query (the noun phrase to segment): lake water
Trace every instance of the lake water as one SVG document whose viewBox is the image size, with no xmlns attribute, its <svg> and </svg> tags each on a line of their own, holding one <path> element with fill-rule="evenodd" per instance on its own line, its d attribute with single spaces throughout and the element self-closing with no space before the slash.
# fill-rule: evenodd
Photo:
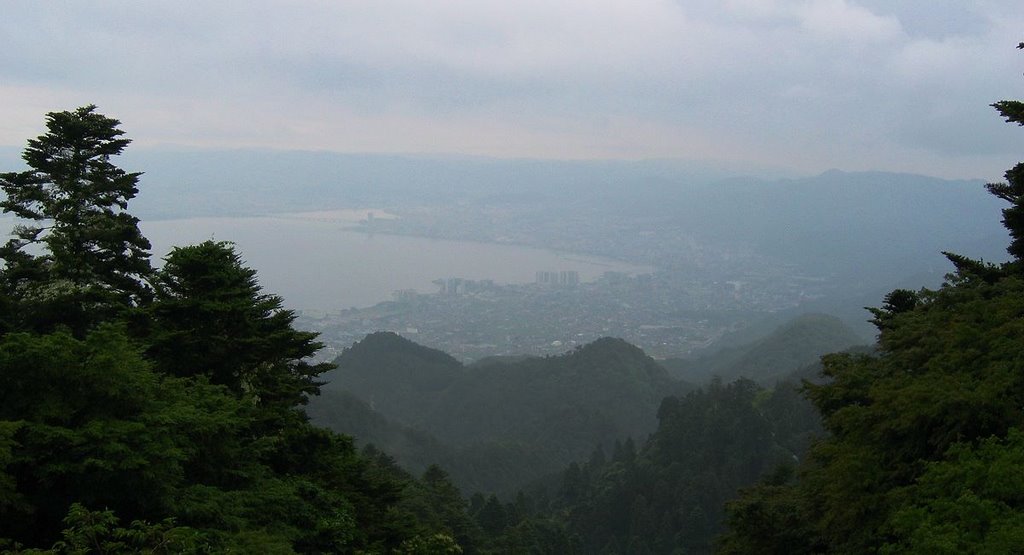
<svg viewBox="0 0 1024 555">
<path fill-rule="evenodd" d="M 646 272 L 651 269 L 609 259 L 525 247 L 366 233 L 352 229 L 354 223 L 367 217 L 367 210 L 338 211 L 258 217 L 203 218 L 141 222 L 142 231 L 152 242 L 155 265 L 173 246 L 192 244 L 210 239 L 234 242 L 247 265 L 257 270 L 265 292 L 281 295 L 288 307 L 303 310 L 335 311 L 344 308 L 369 306 L 392 298 L 395 290 L 414 289 L 422 293 L 436 292 L 437 287 L 430 282 L 439 278 L 491 279 L 501 284 L 533 282 L 537 271 L 576 270 L 582 281 L 591 281 L 607 271 Z M 374 211 L 375 218 L 392 217 L 386 213 Z"/>
</svg>

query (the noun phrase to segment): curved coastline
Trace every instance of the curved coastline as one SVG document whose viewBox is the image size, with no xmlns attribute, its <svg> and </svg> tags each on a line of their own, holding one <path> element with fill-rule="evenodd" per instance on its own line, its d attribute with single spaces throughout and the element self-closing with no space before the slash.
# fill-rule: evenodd
<svg viewBox="0 0 1024 555">
<path fill-rule="evenodd" d="M 353 307 L 366 307 L 391 299 L 394 291 L 409 290 L 425 293 L 436 291 L 435 280 L 453 278 L 493 281 L 500 284 L 531 283 L 539 271 L 577 271 L 581 281 L 592 281 L 608 270 L 633 274 L 651 272 L 653 268 L 605 257 L 540 248 L 536 246 L 380 232 L 366 229 L 351 217 L 355 212 L 388 214 L 383 210 L 347 210 L 345 218 L 318 217 L 309 213 L 275 214 L 260 216 L 211 217 L 143 221 L 141 227 L 153 244 L 154 261 L 158 262 L 172 247 L 199 242 L 209 239 L 230 241 L 236 244 L 246 261 L 259 271 L 261 283 L 268 292 L 282 295 L 290 308 L 329 311 Z"/>
</svg>

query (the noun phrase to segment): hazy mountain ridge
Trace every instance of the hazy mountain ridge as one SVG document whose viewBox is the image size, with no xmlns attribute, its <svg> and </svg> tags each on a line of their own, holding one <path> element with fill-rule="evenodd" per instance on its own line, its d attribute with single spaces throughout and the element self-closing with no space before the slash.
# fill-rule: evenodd
<svg viewBox="0 0 1024 555">
<path fill-rule="evenodd" d="M 321 398 L 313 399 L 309 411 L 314 421 L 390 452 L 408 469 L 418 471 L 433 463 L 441 464 L 464 491 L 494 491 L 508 494 L 575 461 L 585 461 L 597 445 L 607 447 L 632 436 L 639 445 L 658 428 L 659 409 L 668 397 L 681 397 L 694 387 L 671 377 L 665 367 L 622 339 L 604 338 L 559 356 L 500 358 L 466 366 L 444 353 L 390 333 L 378 332 L 353 345 L 335 360 L 339 367 L 327 375 Z M 811 373 L 820 355 L 862 342 L 837 319 L 823 315 L 810 315 L 791 320 L 771 334 L 745 346 L 705 359 L 689 362 L 687 377 L 705 379 L 716 373 L 729 380 L 746 374 L 774 386 L 778 379 Z M 801 414 L 791 431 L 776 439 L 792 453 L 806 449 L 808 416 Z M 780 425 L 795 416 L 775 413 L 770 402 L 758 409 Z"/>
<path fill-rule="evenodd" d="M 903 220 L 913 224 L 942 220 L 947 224 L 945 234 L 961 240 L 979 227 L 1005 235 L 998 222 L 956 218 L 966 207 L 991 212 L 1000 202 L 983 192 L 983 180 L 950 180 L 920 175 L 873 171 L 847 172 L 833 169 L 814 176 L 777 178 L 755 169 L 724 169 L 705 162 L 676 160 L 587 160 L 564 161 L 475 157 L 352 154 L 314 151 L 133 149 L 123 155 L 125 169 L 143 169 L 139 196 L 132 204 L 142 217 L 253 214 L 311 209 L 349 208 L 369 200 L 434 204 L 456 198 L 468 203 L 511 204 L 514 199 L 573 199 L 573 204 L 624 199 L 610 209 L 626 214 L 673 215 L 684 218 L 710 235 L 762 236 L 780 222 L 799 223 L 805 218 L 816 225 L 834 223 L 825 229 L 864 231 L 849 227 L 850 221 L 874 227 Z M 18 148 L 0 148 L 0 159 L 8 166 L 21 165 Z"/>
<path fill-rule="evenodd" d="M 477 368 L 443 392 L 439 404 L 443 409 L 430 420 L 432 427 L 446 429 L 444 436 L 452 440 L 482 441 L 492 435 L 495 429 L 504 430 L 505 436 L 521 440 L 547 436 L 564 435 L 561 443 L 571 451 L 587 453 L 595 444 L 629 436 L 641 436 L 653 430 L 656 423 L 653 413 L 643 414 L 642 408 L 654 408 L 667 393 L 677 387 L 663 368 L 639 349 L 619 339 L 603 338 L 560 356 L 528 359 L 523 362 Z M 480 414 L 490 414 L 491 422 L 478 419 Z M 601 427 L 608 430 L 598 434 L 592 433 Z M 568 430 L 557 429 L 568 424 Z"/>
<path fill-rule="evenodd" d="M 778 327 L 768 335 L 745 344 L 724 348 L 716 352 L 691 359 L 670 359 L 663 362 L 664 366 L 669 369 L 674 377 L 698 383 L 705 382 L 713 376 L 729 381 L 742 377 L 770 386 L 798 369 L 817 363 L 822 355 L 845 350 L 864 343 L 863 339 L 836 317 L 820 314 L 807 314 L 788 321 Z"/>
<path fill-rule="evenodd" d="M 532 205 L 539 199 L 574 199 L 582 190 L 596 198 L 621 197 L 617 189 L 627 186 L 669 191 L 677 182 L 710 183 L 735 174 L 733 170 L 698 161 L 658 160 L 564 160 L 508 159 L 466 156 L 343 153 L 320 151 L 157 149 L 137 150 L 125 154 L 125 166 L 145 168 L 145 193 L 139 197 L 137 210 L 142 216 L 159 217 L 253 214 L 387 204 L 403 206 L 429 204 L 454 198 L 479 202 Z M 206 201 L 218 199 L 225 202 L 211 203 Z M 233 196 L 244 191 L 244 198 Z"/>
<path fill-rule="evenodd" d="M 721 205 L 739 209 L 732 217 L 745 224 L 737 229 L 760 250 L 796 261 L 809 267 L 824 267 L 854 276 L 871 276 L 873 265 L 889 272 L 908 267 L 907 254 L 915 255 L 915 262 L 936 258 L 940 250 L 962 251 L 972 247 L 972 242 L 982 239 L 992 239 L 983 255 L 1004 259 L 1005 230 L 999 224 L 1000 201 L 985 192 L 983 181 L 945 180 L 916 175 L 878 172 L 845 172 L 831 170 L 815 177 L 778 181 L 759 188 L 750 187 Z M 711 235 L 717 234 L 712 228 L 706 228 Z"/>
<path fill-rule="evenodd" d="M 325 375 L 324 396 L 311 402 L 310 411 L 316 421 L 388 450 L 395 441 L 394 454 L 402 464 L 425 464 L 428 450 L 437 462 L 457 460 L 455 453 L 462 453 L 462 459 L 449 467 L 457 483 L 495 490 L 515 480 L 529 481 L 588 455 L 596 445 L 607 444 L 632 436 L 641 439 L 657 427 L 656 410 L 664 396 L 687 391 L 689 386 L 672 380 L 661 366 L 636 347 L 617 339 L 602 339 L 559 356 L 518 360 L 466 367 L 440 351 L 420 346 L 393 333 L 374 333 L 346 350 L 336 361 L 338 368 Z M 518 468 L 505 471 L 491 459 L 506 457 L 516 451 Z M 523 455 L 531 462 L 523 473 Z M 329 406 L 333 403 L 343 403 L 343 408 Z M 483 452 L 489 462 L 480 461 Z"/>
</svg>

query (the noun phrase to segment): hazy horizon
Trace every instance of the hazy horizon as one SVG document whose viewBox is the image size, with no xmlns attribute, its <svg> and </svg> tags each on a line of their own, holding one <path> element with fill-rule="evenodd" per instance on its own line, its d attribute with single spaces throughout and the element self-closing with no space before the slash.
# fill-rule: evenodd
<svg viewBox="0 0 1024 555">
<path fill-rule="evenodd" d="M 43 131 L 43 114 L 95 102 L 102 113 L 118 118 L 137 148 L 264 149 L 417 155 L 487 156 L 502 159 L 602 160 L 678 159 L 813 175 L 829 169 L 894 171 L 952 178 L 997 179 L 1015 159 L 1016 137 L 988 105 L 1016 95 L 1023 63 L 1015 48 L 1024 24 L 1024 5 L 1009 0 L 980 2 L 851 0 L 690 2 L 655 0 L 628 3 L 413 1 L 391 0 L 369 4 L 260 2 L 189 6 L 149 2 L 105 2 L 86 5 L 20 4 L 9 6 L 0 25 L 6 44 L 0 55 L 0 99 L 5 107 L 0 145 L 20 146 Z"/>
</svg>

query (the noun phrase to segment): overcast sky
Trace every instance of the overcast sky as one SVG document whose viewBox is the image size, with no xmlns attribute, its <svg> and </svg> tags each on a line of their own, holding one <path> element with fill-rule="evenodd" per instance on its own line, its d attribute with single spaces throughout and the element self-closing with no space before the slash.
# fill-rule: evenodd
<svg viewBox="0 0 1024 555">
<path fill-rule="evenodd" d="M 999 99 L 1024 98 L 1024 52 L 1014 49 L 1024 38 L 1024 3 L 1020 0 L 689 0 L 438 0 L 146 2 L 0 1 L 0 145 L 20 146 L 43 131 L 43 113 L 95 102 L 105 114 L 119 118 L 137 148 L 169 146 L 330 150 L 344 152 L 432 153 L 579 159 L 683 158 L 778 166 L 809 174 L 831 168 L 895 170 L 942 176 L 994 179 L 1024 156 L 1024 131 L 1004 123 L 988 105 Z"/>
</svg>

